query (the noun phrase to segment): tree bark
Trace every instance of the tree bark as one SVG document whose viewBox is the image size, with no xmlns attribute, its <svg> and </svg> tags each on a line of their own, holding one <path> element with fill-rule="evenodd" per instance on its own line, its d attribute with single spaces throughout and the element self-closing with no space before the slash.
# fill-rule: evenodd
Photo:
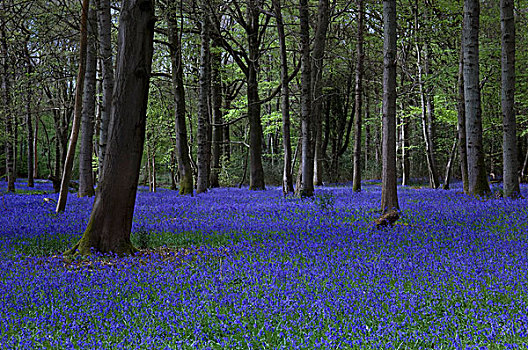
<svg viewBox="0 0 528 350">
<path fill-rule="evenodd" d="M 57 214 L 65 210 L 73 166 L 73 164 L 81 120 L 83 91 L 85 78 L 86 66 L 87 42 L 87 20 L 90 0 L 83 0 L 81 17 L 80 34 L 81 37 L 80 42 L 79 65 L 78 74 L 76 82 L 75 94 L 74 115 L 72 128 L 62 175 L 60 191 L 56 209 Z"/>
<path fill-rule="evenodd" d="M 361 191 L 361 158 L 362 116 L 363 70 L 364 60 L 363 37 L 364 28 L 363 11 L 363 0 L 358 0 L 358 16 L 357 49 L 357 58 L 355 90 L 355 98 L 354 129 L 355 133 L 354 138 L 353 174 L 353 184 L 352 189 L 355 193 Z"/>
<path fill-rule="evenodd" d="M 319 0 L 318 7 L 318 16 L 316 31 L 314 37 L 312 60 L 311 80 L 313 97 L 312 107 L 313 139 L 313 145 L 314 149 L 313 153 L 314 161 L 314 184 L 319 186 L 323 184 L 322 149 L 322 107 L 323 97 L 322 88 L 323 86 L 322 81 L 323 63 L 327 33 L 329 22 L 330 13 L 328 0 Z"/>
<path fill-rule="evenodd" d="M 456 155 L 457 148 L 458 142 L 458 138 L 456 138 L 453 144 L 448 161 L 446 165 L 445 175 L 444 176 L 444 180 L 442 188 L 447 191 L 450 187 L 450 182 L 452 165 L 455 159 Z"/>
<path fill-rule="evenodd" d="M 396 45 L 397 35 L 396 30 L 397 26 L 396 17 L 396 0 L 383 0 L 383 7 L 384 29 L 384 46 L 383 44 L 384 58 L 383 89 L 383 100 L 382 104 L 383 114 L 382 127 L 383 131 L 382 140 L 382 193 L 381 206 L 383 213 L 399 210 L 397 191 L 396 150 Z"/>
<path fill-rule="evenodd" d="M 213 123 L 212 130 L 211 159 L 211 167 L 209 180 L 210 188 L 219 187 L 219 175 L 221 171 L 221 158 L 222 154 L 223 132 L 222 99 L 222 87 L 221 64 L 221 52 L 219 51 L 220 45 L 218 42 L 218 38 L 213 38 L 213 49 L 211 53 L 211 89 L 212 119 Z"/>
<path fill-rule="evenodd" d="M 79 188 L 78 197 L 91 196 L 95 196 L 94 188 L 92 162 L 94 126 L 95 119 L 96 89 L 97 43 L 97 17 L 94 9 L 91 6 L 88 13 L 88 42 L 86 62 L 86 71 L 84 85 L 84 91 L 82 104 L 81 137 L 79 156 Z"/>
<path fill-rule="evenodd" d="M 313 196 L 314 188 L 313 178 L 314 164 L 311 138 L 312 134 L 311 81 L 310 41 L 309 18 L 309 9 L 307 0 L 300 0 L 299 11 L 300 25 L 301 64 L 301 134 L 302 142 L 301 165 L 302 170 L 300 187 L 297 194 L 301 197 L 309 197 Z"/>
<path fill-rule="evenodd" d="M 33 68 L 28 48 L 28 40 L 24 44 L 24 58 L 26 66 L 27 77 L 26 90 L 26 113 L 27 147 L 27 159 L 28 187 L 34 187 L 34 150 L 33 146 L 34 140 L 33 121 L 32 108 L 32 97 L 33 91 L 32 87 L 33 83 L 32 80 Z"/>
<path fill-rule="evenodd" d="M 518 172 L 519 168 L 517 141 L 516 138 L 516 118 L 514 106 L 515 88 L 515 33 L 514 0 L 501 0 L 500 5 L 502 41 L 502 55 L 501 59 L 502 73 L 502 80 L 501 99 L 503 123 L 503 183 L 504 197 L 518 197 L 520 193 Z"/>
<path fill-rule="evenodd" d="M 457 85 L 458 85 L 457 108 L 457 117 L 458 123 L 457 127 L 458 137 L 458 148 L 463 186 L 464 193 L 469 194 L 468 171 L 467 154 L 466 131 L 465 101 L 464 90 L 464 80 L 463 69 L 464 65 L 463 60 L 463 46 L 461 42 L 458 78 Z"/>
<path fill-rule="evenodd" d="M 198 174 L 197 175 L 197 186 L 196 190 L 197 194 L 206 192 L 209 186 L 209 177 L 210 161 L 211 145 L 208 136 L 210 126 L 209 117 L 209 102 L 211 77 L 210 74 L 210 39 L 209 28 L 210 24 L 208 19 L 207 8 L 204 0 L 201 7 L 202 14 L 200 34 L 201 44 L 200 58 L 199 79 L 198 121 L 197 140 L 198 144 L 197 159 Z"/>
<path fill-rule="evenodd" d="M 12 112 L 11 99 L 11 86 L 9 66 L 8 60 L 9 56 L 8 45 L 6 35 L 5 21 L 2 16 L 0 26 L 0 44 L 2 63 L 2 85 L 3 111 L 5 122 L 5 131 L 6 135 L 5 144 L 6 169 L 7 179 L 7 192 L 15 192 L 15 183 L 16 179 L 15 166 L 15 159 L 14 144 L 15 140 L 13 122 L 14 117 Z M 2 1 L 2 7 L 6 6 Z"/>
<path fill-rule="evenodd" d="M 194 188 L 193 181 L 193 177 L 189 152 L 188 139 L 186 123 L 185 89 L 183 79 L 183 70 L 181 46 L 181 38 L 178 30 L 178 26 L 175 3 L 171 3 L 168 12 L 167 22 L 168 22 L 169 39 L 172 71 L 172 81 L 174 96 L 175 128 L 176 140 L 175 139 L 176 154 L 176 158 L 178 165 L 178 170 L 180 175 L 179 182 L 179 195 L 193 195 Z"/>
<path fill-rule="evenodd" d="M 463 29 L 464 35 L 463 39 L 464 53 L 464 85 L 466 120 L 468 171 L 469 194 L 476 196 L 487 195 L 490 191 L 486 173 L 482 137 L 482 125 L 480 93 L 479 68 L 479 28 L 480 6 L 479 0 L 464 0 L 464 25 Z"/>
<path fill-rule="evenodd" d="M 282 94 L 281 99 L 282 127 L 283 135 L 284 163 L 282 183 L 283 194 L 286 195 L 294 192 L 293 184 L 292 171 L 291 173 L 292 165 L 291 126 L 290 117 L 290 94 L 288 76 L 288 60 L 286 46 L 286 40 L 280 0 L 272 0 L 276 21 L 280 52 L 280 64 L 281 68 L 280 73 Z"/>
<path fill-rule="evenodd" d="M 115 97 L 111 117 L 107 150 L 103 171 L 88 225 L 80 241 L 72 248 L 71 253 L 90 255 L 92 250 L 103 253 L 128 254 L 136 251 L 130 241 L 130 235 L 141 162 L 145 137 L 146 115 L 153 48 L 154 17 L 154 2 L 150 0 L 123 0 L 119 26 L 117 63 L 114 93 Z"/>
<path fill-rule="evenodd" d="M 422 130 L 425 146 L 427 164 L 429 177 L 430 187 L 435 189 L 439 187 L 438 176 L 434 155 L 433 136 L 433 125 L 431 125 L 433 121 L 433 115 L 431 98 L 427 90 L 424 79 L 424 75 L 427 76 L 429 68 L 428 47 L 427 43 L 424 43 L 422 48 L 420 31 L 421 29 L 418 12 L 419 10 L 418 1 L 415 2 L 415 26 L 416 46 L 418 77 L 418 81 L 420 96 L 421 110 Z"/>
<path fill-rule="evenodd" d="M 247 79 L 247 93 L 248 115 L 250 126 L 250 135 L 249 139 L 250 149 L 250 190 L 265 190 L 264 172 L 262 162 L 262 142 L 263 134 L 261 120 L 261 107 L 258 88 L 258 79 L 260 48 L 260 40 L 259 36 L 260 24 L 260 8 L 255 0 L 248 0 L 247 12 L 248 24 L 246 31 L 248 38 L 248 59 L 247 66 L 248 70 Z"/>
<path fill-rule="evenodd" d="M 102 101 L 100 115 L 101 115 L 99 135 L 99 174 L 102 174 L 102 168 L 106 151 L 109 124 L 112 106 L 112 96 L 114 85 L 114 74 L 113 61 L 111 31 L 112 33 L 112 19 L 110 9 L 110 0 L 96 0 L 99 31 L 99 46 L 101 58 L 101 66 L 103 82 L 102 87 Z"/>
</svg>

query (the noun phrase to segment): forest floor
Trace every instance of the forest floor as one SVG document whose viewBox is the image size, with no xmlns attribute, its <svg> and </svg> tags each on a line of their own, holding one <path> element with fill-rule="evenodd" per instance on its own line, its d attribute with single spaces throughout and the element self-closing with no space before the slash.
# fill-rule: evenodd
<svg viewBox="0 0 528 350">
<path fill-rule="evenodd" d="M 282 349 L 484 349 L 525 348 L 528 331 L 528 187 L 522 186 L 523 198 L 514 200 L 497 198 L 478 200 L 464 195 L 456 183 L 451 191 L 399 187 L 401 218 L 394 227 L 376 228 L 372 223 L 379 215 L 381 188 L 376 184 L 365 184 L 362 192 L 354 194 L 349 186 L 317 187 L 314 199 L 285 198 L 278 187 L 259 192 L 230 188 L 215 189 L 193 197 L 181 197 L 174 190 L 138 191 L 131 241 L 142 250 L 138 255 L 124 258 L 100 257 L 66 260 L 59 254 L 77 241 L 86 225 L 94 199 L 70 196 L 65 214 L 54 214 L 56 194 L 51 194 L 51 183 L 39 182 L 33 190 L 18 182 L 18 194 L 5 194 L 6 183 L 0 182 L 0 269 L 0 349 Z"/>
</svg>

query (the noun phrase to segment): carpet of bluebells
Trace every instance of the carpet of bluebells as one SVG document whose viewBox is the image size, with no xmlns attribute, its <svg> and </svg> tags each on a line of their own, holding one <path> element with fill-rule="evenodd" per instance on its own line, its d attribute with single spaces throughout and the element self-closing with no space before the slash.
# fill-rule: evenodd
<svg viewBox="0 0 528 350">
<path fill-rule="evenodd" d="M 440 349 L 496 349 L 525 348 L 528 338 L 528 199 L 473 199 L 463 194 L 459 185 L 450 190 L 399 188 L 402 219 L 392 228 L 374 228 L 372 222 L 379 214 L 381 191 L 379 184 L 366 183 L 362 192 L 354 193 L 347 186 L 318 188 L 313 199 L 284 198 L 279 187 L 259 192 L 230 188 L 217 189 L 192 197 L 180 197 L 175 191 L 161 190 L 152 194 L 141 188 L 137 198 L 132 238 L 136 246 L 170 246 L 176 253 L 183 248 L 187 253 L 178 258 L 167 259 L 165 254 L 151 254 L 148 259 L 126 257 L 107 264 L 66 264 L 57 254 L 74 244 L 86 226 L 93 200 L 70 195 L 66 213 L 54 214 L 56 194 L 52 194 L 50 182 L 38 182 L 35 189 L 28 189 L 22 181 L 17 184 L 18 194 L 7 194 L 5 181 L 0 185 L 0 349 Z M 523 187 L 522 194 L 528 198 L 528 187 Z"/>
</svg>

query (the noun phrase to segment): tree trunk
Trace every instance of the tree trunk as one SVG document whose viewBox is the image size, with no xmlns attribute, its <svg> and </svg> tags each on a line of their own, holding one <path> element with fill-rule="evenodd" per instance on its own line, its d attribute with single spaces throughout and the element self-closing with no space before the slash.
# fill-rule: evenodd
<svg viewBox="0 0 528 350">
<path fill-rule="evenodd" d="M 103 82 L 102 87 L 102 101 L 100 113 L 101 117 L 99 135 L 99 174 L 102 174 L 102 167 L 104 163 L 108 134 L 108 130 L 112 106 L 112 96 L 114 84 L 114 74 L 113 61 L 111 33 L 112 29 L 112 19 L 110 10 L 110 0 L 96 0 L 97 8 L 97 13 L 99 29 L 99 46 L 101 58 L 101 66 Z"/>
<path fill-rule="evenodd" d="M 13 123 L 13 115 L 11 103 L 11 85 L 8 58 L 9 57 L 8 46 L 6 36 L 5 20 L 2 16 L 0 26 L 0 43 L 2 62 L 2 84 L 3 112 L 5 120 L 5 151 L 6 163 L 7 185 L 7 192 L 15 192 L 15 183 L 16 179 L 15 166 L 15 160 L 14 143 L 15 141 Z M 2 1 L 2 7 L 6 6 Z"/>
<path fill-rule="evenodd" d="M 196 192 L 199 194 L 207 191 L 209 183 L 210 154 L 211 146 L 208 136 L 210 126 L 209 117 L 209 105 L 208 101 L 209 97 L 211 79 L 210 72 L 210 44 L 209 23 L 205 1 L 204 1 L 201 8 L 202 14 L 200 35 L 201 41 L 199 80 L 198 120 L 197 140 L 198 144 L 197 159 L 197 163 L 198 171 Z"/>
<path fill-rule="evenodd" d="M 146 115 L 153 48 L 154 18 L 154 4 L 152 0 L 123 0 L 120 19 L 114 100 L 109 128 L 108 143 L 103 171 L 88 225 L 80 241 L 69 252 L 84 255 L 91 255 L 91 249 L 103 253 L 127 254 L 136 251 L 130 241 L 130 235 L 141 162 L 145 137 Z"/>
<path fill-rule="evenodd" d="M 384 46 L 383 44 L 384 58 L 383 89 L 383 100 L 382 104 L 383 112 L 382 129 L 383 127 L 382 142 L 382 193 L 381 206 L 383 213 L 385 213 L 399 209 L 397 190 L 396 153 L 396 45 L 397 35 L 396 30 L 397 26 L 396 17 L 396 0 L 383 0 L 383 6 L 384 28 Z"/>
<path fill-rule="evenodd" d="M 519 197 L 520 191 L 518 173 L 519 167 L 517 142 L 516 137 L 516 118 L 514 106 L 515 88 L 515 33 L 514 0 L 500 0 L 501 16 L 502 48 L 501 67 L 502 65 L 502 87 L 501 100 L 503 119 L 503 181 L 504 197 Z"/>
<path fill-rule="evenodd" d="M 213 123 L 212 130 L 211 161 L 211 168 L 209 182 L 211 188 L 220 186 L 219 181 L 219 175 L 221 171 L 221 161 L 223 137 L 222 95 L 221 54 L 219 50 L 220 46 L 218 42 L 218 38 L 213 39 L 213 51 L 211 54 L 211 91 L 212 119 Z"/>
<path fill-rule="evenodd" d="M 312 107 L 311 117 L 313 125 L 313 146 L 314 168 L 313 172 L 314 176 L 314 184 L 319 186 L 323 184 L 322 151 L 322 101 L 323 103 L 322 83 L 323 61 L 324 57 L 327 31 L 329 24 L 329 17 L 330 13 L 328 0 L 319 0 L 318 7 L 318 17 L 316 31 L 314 36 L 314 40 L 312 58 L 311 82 L 312 86 Z"/>
<path fill-rule="evenodd" d="M 94 196 L 93 170 L 92 165 L 93 143 L 96 96 L 97 41 L 97 17 L 94 9 L 91 6 L 88 13 L 88 42 L 86 62 L 86 72 L 85 76 L 81 126 L 81 141 L 79 155 L 79 186 L 78 197 Z"/>
<path fill-rule="evenodd" d="M 419 9 L 417 0 L 415 6 L 415 26 L 416 46 L 418 77 L 418 82 L 420 95 L 421 109 L 422 130 L 425 146 L 427 164 L 429 177 L 430 187 L 435 189 L 439 187 L 437 171 L 434 156 L 433 136 L 432 115 L 432 103 L 424 79 L 424 74 L 427 76 L 429 68 L 428 47 L 427 43 L 424 43 L 422 48 L 420 31 L 421 29 L 418 13 Z"/>
<path fill-rule="evenodd" d="M 312 130 L 311 85 L 310 39 L 309 20 L 309 9 L 307 0 L 300 0 L 299 10 L 300 24 L 301 65 L 301 132 L 302 142 L 301 165 L 302 171 L 300 188 L 297 189 L 299 197 L 309 197 L 313 196 L 314 188 L 313 178 L 314 164 L 311 138 Z"/>
<path fill-rule="evenodd" d="M 443 186 L 441 187 L 445 190 L 448 190 L 450 186 L 450 181 L 452 165 L 455 159 L 456 155 L 457 146 L 458 142 L 458 138 L 456 138 L 453 144 L 451 152 L 447 163 L 445 172 Z"/>
<path fill-rule="evenodd" d="M 262 162 L 262 142 L 263 134 L 261 120 L 261 108 L 258 87 L 258 69 L 260 52 L 259 47 L 259 35 L 260 27 L 259 23 L 260 9 L 255 0 L 249 0 L 247 11 L 248 23 L 247 31 L 248 39 L 248 56 L 247 93 L 248 115 L 250 129 L 250 135 L 249 139 L 250 149 L 250 190 L 265 190 L 264 174 Z"/>
<path fill-rule="evenodd" d="M 58 213 L 65 210 L 73 166 L 79 130 L 82 116 L 81 115 L 82 111 L 84 83 L 86 68 L 87 42 L 87 20 L 90 0 L 83 0 L 82 9 L 80 31 L 80 42 L 79 65 L 78 74 L 76 82 L 75 94 L 74 115 L 73 123 L 67 151 L 65 163 L 64 164 L 59 197 L 57 203 L 56 212 Z"/>
<path fill-rule="evenodd" d="M 463 39 L 464 53 L 464 87 L 466 119 L 467 145 L 468 167 L 469 193 L 475 196 L 487 195 L 490 191 L 486 173 L 482 136 L 482 127 L 479 72 L 479 26 L 480 4 L 479 0 L 464 0 L 464 25 L 463 29 L 464 35 Z"/>
<path fill-rule="evenodd" d="M 458 84 L 457 109 L 457 115 L 458 123 L 457 127 L 458 135 L 458 148 L 463 186 L 464 193 L 469 194 L 468 172 L 467 155 L 466 132 L 465 102 L 464 89 L 464 80 L 463 69 L 464 65 L 463 60 L 463 47 L 461 42 L 461 45 L 458 76 L 457 86 Z"/>
<path fill-rule="evenodd" d="M 32 110 L 32 93 L 33 95 L 32 84 L 33 84 L 32 79 L 33 68 L 28 48 L 28 43 L 26 40 L 24 47 L 24 55 L 26 66 L 27 74 L 26 97 L 26 117 L 27 139 L 27 157 L 28 187 L 34 187 L 34 142 L 34 138 Z"/>
<path fill-rule="evenodd" d="M 33 165 L 33 178 L 35 179 L 39 178 L 38 156 L 38 140 L 39 124 L 40 120 L 38 112 L 36 115 L 34 133 L 32 149 L 33 147 L 33 154 L 34 158 Z M 48 147 L 48 152 L 50 151 Z"/>
<path fill-rule="evenodd" d="M 189 153 L 188 139 L 186 123 L 185 91 L 183 79 L 183 70 L 181 46 L 181 38 L 178 29 L 178 24 L 176 16 L 176 8 L 174 3 L 171 3 L 169 8 L 167 21 L 168 25 L 172 73 L 172 80 L 174 96 L 175 126 L 175 138 L 176 158 L 178 165 L 178 170 L 180 175 L 179 182 L 179 195 L 193 195 L 194 188 L 192 171 Z"/>
<path fill-rule="evenodd" d="M 363 14 L 363 0 L 358 0 L 358 13 L 357 54 L 356 78 L 355 87 L 355 110 L 354 117 L 355 115 L 354 126 L 355 130 L 354 141 L 353 176 L 353 184 L 352 189 L 355 193 L 361 191 L 361 158 L 362 116 L 362 97 L 363 89 L 362 85 L 363 75 L 363 63 L 364 59 L 363 40 L 364 25 Z"/>
<path fill-rule="evenodd" d="M 282 94 L 281 99 L 282 127 L 283 135 L 284 163 L 282 184 L 283 194 L 286 195 L 294 192 L 292 173 L 292 153 L 290 124 L 290 96 L 288 76 L 288 59 L 286 47 L 286 40 L 280 0 L 272 0 L 276 21 L 280 51 L 280 55 L 281 69 L 280 73 Z"/>
</svg>

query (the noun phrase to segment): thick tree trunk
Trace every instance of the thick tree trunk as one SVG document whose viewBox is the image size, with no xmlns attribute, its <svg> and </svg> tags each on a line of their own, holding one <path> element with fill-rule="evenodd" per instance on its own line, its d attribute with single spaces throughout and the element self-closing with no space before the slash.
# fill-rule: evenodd
<svg viewBox="0 0 528 350">
<path fill-rule="evenodd" d="M 516 137 L 516 118 L 514 106 L 515 88 L 515 33 L 514 0 L 500 0 L 501 14 L 502 52 L 501 64 L 502 68 L 502 87 L 501 100 L 503 119 L 503 183 L 504 197 L 518 197 L 520 192 L 518 173 L 519 167 L 517 142 Z"/>
<path fill-rule="evenodd" d="M 361 191 L 361 158 L 362 116 L 363 70 L 364 53 L 363 44 L 364 21 L 363 18 L 363 0 L 358 0 L 358 15 L 357 50 L 357 59 L 355 89 L 355 112 L 354 129 L 355 133 L 354 138 L 353 174 L 353 184 L 352 189 L 355 193 Z"/>
<path fill-rule="evenodd" d="M 311 80 L 310 41 L 309 18 L 309 9 L 307 0 L 300 0 L 299 11 L 300 25 L 301 64 L 301 134 L 302 142 L 301 165 L 302 172 L 300 188 L 297 190 L 299 197 L 309 197 L 313 196 L 314 188 L 313 178 L 314 164 L 311 138 L 312 134 Z"/>
<path fill-rule="evenodd" d="M 142 155 L 145 137 L 146 115 L 153 48 L 154 18 L 154 4 L 152 0 L 123 0 L 119 28 L 117 62 L 114 101 L 109 128 L 109 138 L 103 171 L 88 225 L 81 239 L 69 252 L 85 255 L 91 254 L 91 249 L 103 253 L 127 254 L 136 251 L 130 241 L 130 236 Z"/>
<path fill-rule="evenodd" d="M 222 99 L 221 53 L 218 50 L 220 46 L 216 39 L 212 41 L 214 50 L 211 54 L 211 91 L 212 119 L 213 123 L 212 130 L 211 161 L 211 168 L 209 182 L 211 188 L 220 186 L 219 181 L 219 175 L 221 171 L 221 158 L 222 154 L 223 132 Z"/>
<path fill-rule="evenodd" d="M 172 72 L 172 78 L 175 108 L 175 135 L 176 158 L 178 165 L 178 170 L 180 175 L 179 188 L 180 195 L 193 195 L 194 190 L 192 169 L 190 160 L 186 122 L 185 90 L 183 80 L 183 69 L 181 47 L 181 38 L 178 30 L 177 13 L 176 8 L 173 2 L 168 11 L 168 24 L 171 60 Z"/>
<path fill-rule="evenodd" d="M 463 69 L 464 65 L 463 60 L 463 47 L 461 42 L 461 45 L 458 76 L 457 86 L 458 84 L 457 109 L 457 115 L 458 123 L 457 127 L 458 137 L 458 148 L 463 186 L 464 193 L 469 194 L 468 172 L 467 155 L 466 130 L 465 102 L 464 89 L 464 80 Z"/>
<path fill-rule="evenodd" d="M 208 136 L 210 126 L 209 117 L 209 105 L 208 101 L 209 97 L 211 79 L 210 72 L 210 43 L 209 24 L 206 5 L 204 1 L 201 8 L 202 13 L 201 28 L 200 34 L 201 44 L 199 78 L 198 122 L 197 139 L 198 144 L 197 159 L 198 172 L 196 193 L 201 193 L 206 192 L 209 186 L 210 153 L 211 147 Z"/>
<path fill-rule="evenodd" d="M 479 74 L 479 26 L 480 4 L 479 0 L 464 0 L 464 25 L 463 29 L 464 35 L 463 39 L 464 55 L 464 84 L 467 140 L 468 171 L 469 189 L 470 194 L 476 196 L 487 195 L 490 191 L 486 173 L 482 136 L 482 127 Z"/>
<path fill-rule="evenodd" d="M 286 46 L 286 40 L 280 0 L 272 0 L 276 21 L 280 51 L 281 69 L 280 73 L 282 94 L 281 99 L 282 127 L 283 135 L 284 163 L 282 183 L 283 194 L 286 195 L 294 192 L 292 173 L 292 153 L 290 124 L 290 96 L 288 76 L 288 60 Z"/>
<path fill-rule="evenodd" d="M 110 0 L 95 0 L 97 5 L 97 13 L 99 28 L 99 46 L 101 58 L 101 66 L 103 82 L 102 87 L 102 101 L 100 114 L 101 114 L 99 137 L 99 174 L 102 174 L 102 168 L 106 152 L 106 148 L 108 135 L 108 130 L 112 106 L 112 96 L 114 84 L 114 74 L 111 33 L 112 31 L 112 19 L 110 9 Z"/>
<path fill-rule="evenodd" d="M 261 120 L 261 108 L 258 87 L 258 69 L 260 52 L 259 47 L 259 35 L 260 27 L 259 23 L 260 9 L 255 0 L 250 0 L 247 7 L 248 21 L 247 33 L 248 39 L 248 56 L 247 93 L 248 115 L 250 129 L 250 135 L 249 139 L 250 151 L 250 190 L 265 190 L 265 185 L 264 174 L 262 162 L 262 144 L 263 134 Z"/>
<path fill-rule="evenodd" d="M 384 47 L 383 45 L 384 57 L 383 92 L 383 115 L 382 126 L 383 130 L 382 141 L 382 193 L 381 206 L 383 213 L 385 213 L 399 209 L 397 190 L 396 153 L 396 50 L 396 41 L 397 37 L 396 28 L 396 0 L 383 0 L 383 6 L 384 28 Z"/>
<path fill-rule="evenodd" d="M 313 46 L 312 59 L 311 81 L 312 87 L 312 107 L 313 139 L 313 145 L 314 149 L 313 153 L 314 161 L 314 184 L 318 186 L 323 185 L 323 173 L 322 160 L 323 156 L 322 147 L 322 106 L 323 100 L 322 85 L 323 61 L 324 57 L 326 40 L 330 14 L 329 4 L 329 0 L 319 0 L 318 7 L 318 17 Z"/>
<path fill-rule="evenodd" d="M 90 7 L 88 15 L 88 42 L 86 62 L 86 71 L 84 85 L 84 94 L 82 104 L 81 137 L 79 156 L 79 187 L 78 196 L 81 197 L 95 195 L 94 188 L 92 162 L 95 113 L 96 95 L 96 79 L 97 57 L 97 17 L 94 9 Z"/>
<path fill-rule="evenodd" d="M 82 116 L 81 115 L 82 111 L 84 82 L 85 80 L 87 47 L 87 20 L 90 0 L 83 0 L 82 7 L 80 34 L 81 37 L 80 42 L 79 65 L 78 74 L 76 82 L 74 110 L 74 118 L 66 156 L 66 159 L 64 164 L 59 197 L 57 203 L 56 212 L 58 213 L 65 210 L 73 166 L 79 130 Z"/>
<path fill-rule="evenodd" d="M 1 19 L 0 36 L 0 43 L 2 63 L 2 84 L 3 112 L 5 120 L 5 153 L 6 163 L 7 185 L 7 190 L 10 192 L 15 192 L 15 183 L 16 179 L 15 166 L 15 142 L 13 122 L 13 116 L 11 102 L 11 85 L 8 58 L 9 57 L 4 18 Z M 5 5 L 2 1 L 2 7 Z"/>
</svg>

